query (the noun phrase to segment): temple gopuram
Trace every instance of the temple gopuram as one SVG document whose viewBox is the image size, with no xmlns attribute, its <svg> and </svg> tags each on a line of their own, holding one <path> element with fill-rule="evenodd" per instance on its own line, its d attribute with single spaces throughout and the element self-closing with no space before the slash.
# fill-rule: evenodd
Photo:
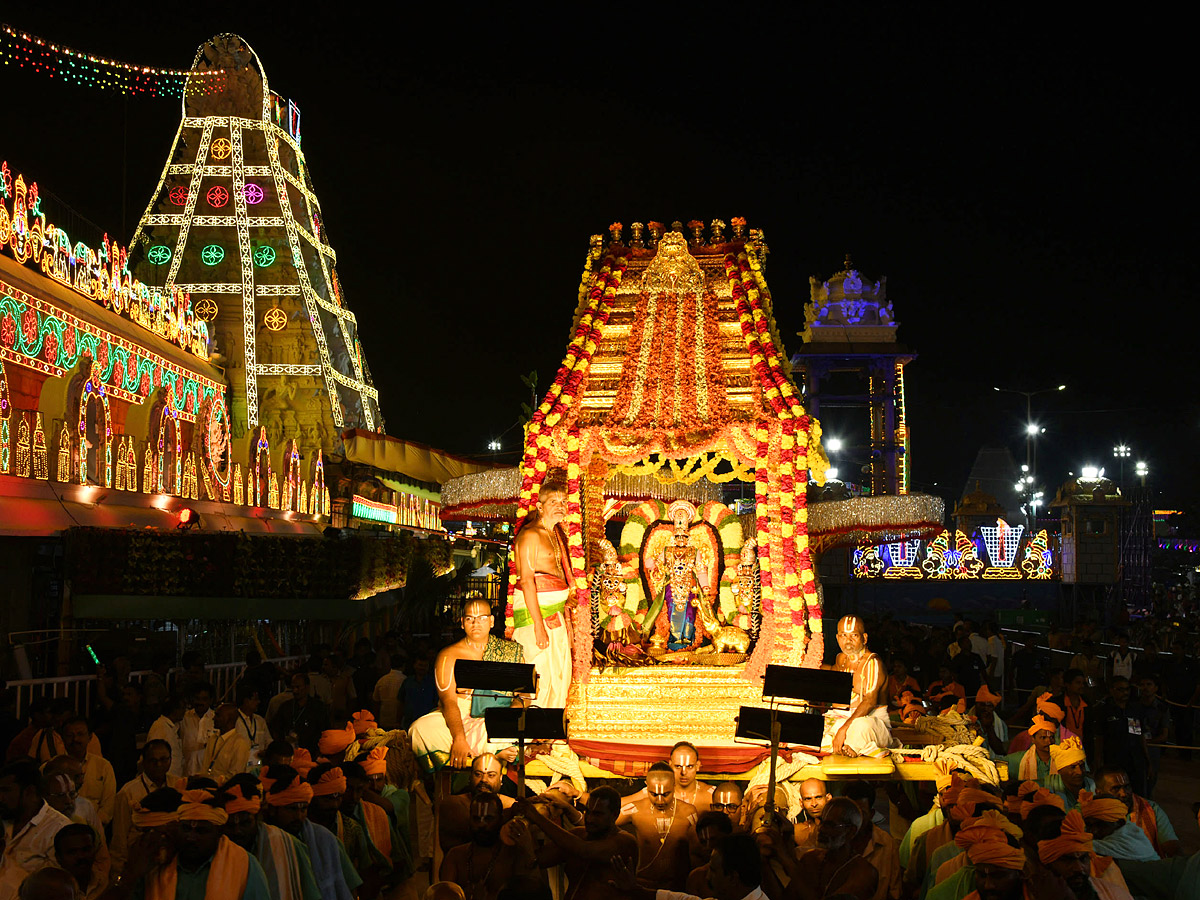
<svg viewBox="0 0 1200 900">
<path fill-rule="evenodd" d="M 294 620 L 333 622 L 334 633 L 367 619 L 374 597 L 403 585 L 414 553 L 425 556 L 435 572 L 451 571 L 454 552 L 439 518 L 441 481 L 489 467 L 388 435 L 354 314 L 340 285 L 332 246 L 301 145 L 298 107 L 271 90 L 259 58 L 239 36 L 221 34 L 199 47 L 191 72 L 204 89 L 183 92 L 182 117 L 169 156 L 128 247 L 106 236 L 94 245 L 77 240 L 45 211 L 35 172 L 13 172 L 5 162 L 0 180 L 0 537 L 8 595 L 3 624 L 7 630 L 42 635 L 124 626 L 161 630 L 161 622 L 205 623 L 273 620 L 276 637 Z M 63 639 L 57 661 L 38 654 L 46 675 L 64 667 L 74 645 Z"/>
</svg>

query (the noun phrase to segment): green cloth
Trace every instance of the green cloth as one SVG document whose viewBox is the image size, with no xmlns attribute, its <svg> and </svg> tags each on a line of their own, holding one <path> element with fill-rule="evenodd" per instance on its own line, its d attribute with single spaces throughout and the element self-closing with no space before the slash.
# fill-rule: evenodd
<svg viewBox="0 0 1200 900">
<path fill-rule="evenodd" d="M 1155 813 L 1159 844 L 1178 840 L 1177 834 L 1166 812 L 1154 800 L 1147 800 L 1147 802 Z"/>
<path fill-rule="evenodd" d="M 941 824 L 944 820 L 944 816 L 940 807 L 934 806 L 931 810 L 914 821 L 906 833 L 900 844 L 898 852 L 901 867 L 907 869 L 910 861 L 914 842 L 927 831 Z"/>
<path fill-rule="evenodd" d="M 925 899 L 928 893 L 935 885 L 936 874 L 940 866 L 964 851 L 953 840 L 937 848 L 934 852 L 921 889 L 920 896 Z"/>
<path fill-rule="evenodd" d="M 488 662 L 524 663 L 523 648 L 520 643 L 499 638 L 490 634 L 481 660 Z M 477 689 L 472 692 L 471 718 L 483 718 L 487 709 L 495 707 L 511 707 L 512 697 L 508 695 Z"/>
<path fill-rule="evenodd" d="M 412 856 L 410 824 L 411 795 L 407 790 L 403 790 L 392 784 L 386 784 L 380 795 L 391 802 L 395 811 L 394 819 L 397 830 L 410 858 Z"/>
<path fill-rule="evenodd" d="M 354 819 L 339 812 L 338 829 L 335 833 L 339 839 L 353 868 L 360 876 L 378 862 L 382 855 L 374 848 L 365 828 L 360 826 Z"/>
<path fill-rule="evenodd" d="M 310 855 L 307 846 L 297 838 L 285 832 L 286 837 L 290 840 L 290 845 L 295 852 L 298 865 L 301 892 L 304 900 L 321 900 L 321 893 L 314 877 Z M 267 832 L 268 825 L 259 823 L 255 855 L 258 859 L 269 847 Z M 272 900 L 279 900 L 277 893 L 278 886 L 272 877 L 270 884 Z M 272 859 L 263 867 L 264 874 L 270 869 L 274 872 Z"/>
<path fill-rule="evenodd" d="M 533 624 L 532 617 L 526 608 L 514 609 L 513 619 L 514 627 L 523 627 Z M 543 619 L 565 610 L 566 600 L 540 607 Z"/>
<path fill-rule="evenodd" d="M 1022 750 L 1006 755 L 1010 780 L 1019 781 L 1019 775 L 1020 765 L 1026 751 Z M 1039 785 L 1046 786 L 1046 780 L 1050 774 L 1050 770 L 1051 766 L 1050 762 L 1042 762 L 1039 758 L 1037 761 L 1037 778 L 1035 779 Z"/>
<path fill-rule="evenodd" d="M 961 900 L 976 889 L 974 866 L 968 861 L 964 866 L 952 875 L 930 889 L 926 896 L 925 900 Z"/>
<path fill-rule="evenodd" d="M 210 859 L 195 870 L 189 870 L 180 865 L 177 869 L 177 883 L 175 900 L 205 900 L 209 873 L 212 860 Z M 246 887 L 243 893 L 237 896 L 229 894 L 229 900 L 271 900 L 269 889 L 262 868 L 254 856 L 250 856 Z M 143 878 L 136 885 L 132 895 L 136 900 L 144 900 L 145 882 Z"/>
</svg>

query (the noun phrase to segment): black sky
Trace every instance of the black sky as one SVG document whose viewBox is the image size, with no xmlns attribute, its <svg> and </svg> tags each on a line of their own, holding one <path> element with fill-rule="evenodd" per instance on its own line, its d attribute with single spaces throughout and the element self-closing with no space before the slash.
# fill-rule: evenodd
<svg viewBox="0 0 1200 900">
<path fill-rule="evenodd" d="M 1051 487 L 1085 462 L 1113 467 L 1112 445 L 1125 440 L 1149 463 L 1163 503 L 1184 505 L 1200 498 L 1193 448 L 1200 434 L 1194 319 L 1197 277 L 1195 80 L 1182 27 L 1167 22 L 1021 18 L 974 10 L 971 22 L 948 20 L 956 8 L 843 16 L 768 16 L 761 7 L 642 4 L 531 15 L 502 10 L 486 21 L 462 6 L 440 14 L 400 7 L 372 18 L 332 19 L 248 13 L 172 19 L 171 8 L 92 17 L 14 8 L 4 13 L 10 25 L 101 55 L 162 67 L 187 67 L 200 43 L 219 31 L 237 31 L 258 51 L 273 89 L 301 106 L 305 152 L 391 433 L 456 451 L 478 452 L 515 422 L 525 391 L 518 376 L 535 368 L 547 385 L 563 353 L 588 237 L 613 222 L 746 216 L 771 244 L 767 273 L 788 352 L 797 346 L 810 275 L 833 275 L 848 250 L 865 276 L 887 278 L 903 341 L 920 354 L 907 371 L 914 474 L 918 487 L 957 495 L 981 444 L 1006 444 L 1023 457 L 1023 400 L 991 391 L 994 384 L 1029 390 L 1066 382 L 1069 390 L 1041 399 L 1039 471 Z M 114 97 L 7 68 L 0 71 L 5 96 L 2 157 L 96 223 L 127 240 L 159 176 L 179 119 L 178 101 Z"/>
</svg>

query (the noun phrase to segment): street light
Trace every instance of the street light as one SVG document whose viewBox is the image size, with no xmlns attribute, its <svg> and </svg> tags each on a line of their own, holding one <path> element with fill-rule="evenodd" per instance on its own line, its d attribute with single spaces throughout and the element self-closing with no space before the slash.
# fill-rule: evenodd
<svg viewBox="0 0 1200 900">
<path fill-rule="evenodd" d="M 1143 461 L 1138 461 L 1135 466 L 1135 471 L 1140 480 L 1142 486 L 1145 487 L 1145 480 L 1148 473 L 1148 464 Z"/>
<path fill-rule="evenodd" d="M 1027 410 L 1026 421 L 1026 432 L 1027 456 L 1026 463 L 1031 471 L 1035 469 L 1033 452 L 1034 450 L 1033 437 L 1045 433 L 1045 428 L 1037 425 L 1033 421 L 1031 400 L 1033 396 L 1065 390 L 1067 385 L 1061 384 L 1057 386 L 1033 391 L 1024 391 L 993 386 L 996 392 L 1020 394 L 1025 397 Z"/>
<path fill-rule="evenodd" d="M 825 477 L 827 481 L 834 481 L 838 480 L 838 471 L 837 467 L 828 467 L 825 473 Z"/>
<path fill-rule="evenodd" d="M 1114 447 L 1113 452 L 1114 458 L 1120 459 L 1120 485 L 1123 490 L 1124 486 L 1124 473 L 1125 459 L 1131 456 L 1132 451 L 1128 445 L 1122 443 Z"/>
<path fill-rule="evenodd" d="M 840 438 L 830 437 L 825 442 L 825 448 L 830 453 L 837 453 L 843 448 L 843 442 Z"/>
<path fill-rule="evenodd" d="M 503 448 L 500 440 L 494 440 L 489 441 L 488 448 L 491 451 L 499 451 Z"/>
<path fill-rule="evenodd" d="M 1096 466 L 1086 465 L 1081 468 L 1082 478 L 1086 480 L 1095 480 L 1099 477 L 1099 470 Z"/>
</svg>

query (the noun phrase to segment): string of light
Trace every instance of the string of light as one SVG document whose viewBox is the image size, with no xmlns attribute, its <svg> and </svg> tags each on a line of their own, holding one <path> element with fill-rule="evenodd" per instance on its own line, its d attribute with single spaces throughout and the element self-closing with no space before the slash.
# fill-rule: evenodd
<svg viewBox="0 0 1200 900">
<path fill-rule="evenodd" d="M 223 90 L 225 83 L 224 69 L 202 70 L 185 70 L 163 69 L 103 58 L 48 41 L 0 23 L 0 55 L 4 64 L 32 70 L 63 82 L 126 94 L 177 98 L 186 93 L 190 95 L 209 94 Z"/>
</svg>

